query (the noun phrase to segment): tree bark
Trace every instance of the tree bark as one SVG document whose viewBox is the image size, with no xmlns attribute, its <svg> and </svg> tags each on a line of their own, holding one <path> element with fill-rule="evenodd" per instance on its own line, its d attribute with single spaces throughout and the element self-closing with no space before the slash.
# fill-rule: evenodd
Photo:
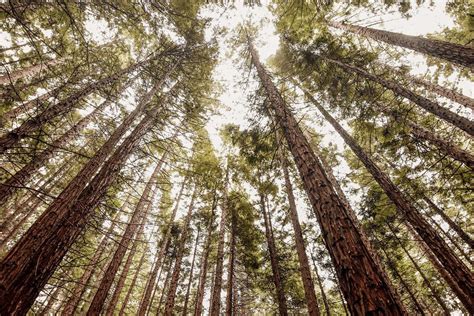
<svg viewBox="0 0 474 316">
<path fill-rule="evenodd" d="M 288 171 L 288 162 L 282 150 L 278 149 L 279 157 L 285 183 L 285 187 L 289 206 L 289 213 L 293 228 L 297 253 L 299 261 L 299 268 L 303 284 L 307 306 L 308 306 L 308 315 L 319 315 L 320 313 L 314 289 L 314 285 L 310 268 L 304 240 L 298 216 L 295 199 L 293 192 L 293 188 Z"/>
<path fill-rule="evenodd" d="M 379 30 L 371 28 L 331 21 L 328 25 L 357 34 L 393 45 L 413 50 L 423 54 L 443 59 L 457 65 L 468 67 L 469 69 L 474 70 L 474 49 L 469 47 L 444 41 L 425 38 L 387 31 Z"/>
<path fill-rule="evenodd" d="M 89 307 L 87 315 L 99 315 L 102 311 L 108 293 L 111 287 L 116 274 L 124 258 L 126 252 L 134 236 L 140 236 L 144 229 L 148 212 L 151 207 L 153 196 L 152 197 L 153 188 L 156 183 L 156 179 L 163 165 L 166 156 L 166 152 L 157 164 L 144 189 L 131 218 L 115 252 L 113 258 L 109 264 L 98 289 Z M 123 273 L 127 274 L 138 245 L 138 241 L 135 241 L 130 252 L 130 258 L 124 267 Z M 122 288 L 125 280 L 123 277 L 122 284 L 117 284 Z M 115 304 L 118 299 L 118 294 L 115 298 Z M 117 290 L 120 292 L 121 288 Z"/>
<path fill-rule="evenodd" d="M 201 259 L 200 274 L 198 286 L 198 290 L 196 296 L 194 314 L 194 316 L 201 316 L 202 312 L 204 295 L 207 276 L 208 266 L 208 260 L 211 246 L 212 236 L 212 226 L 214 219 L 214 213 L 217 206 L 217 196 L 215 192 L 214 193 L 213 203 L 211 209 L 211 216 L 208 224 L 206 240 L 204 244 L 203 253 Z"/>
<path fill-rule="evenodd" d="M 340 285 L 348 303 L 350 311 L 354 314 L 381 313 L 388 315 L 398 315 L 406 313 L 395 291 L 377 263 L 373 258 L 373 254 L 367 246 L 367 242 L 362 239 L 356 224 L 338 197 L 319 162 L 289 109 L 264 68 L 259 62 L 257 53 L 249 40 L 249 47 L 252 57 L 252 61 L 256 68 L 261 82 L 265 89 L 277 122 L 280 126 L 294 159 L 315 214 L 320 224 L 325 242 L 337 272 Z"/>
<path fill-rule="evenodd" d="M 171 227 L 175 219 L 186 183 L 187 183 L 187 178 L 185 178 L 182 183 L 180 190 L 176 199 L 176 203 L 172 211 L 171 217 L 168 222 L 168 227 L 162 241 L 160 249 L 157 253 L 154 267 L 148 279 L 146 287 L 140 303 L 138 314 L 140 316 L 144 316 L 146 313 L 148 308 L 151 303 L 150 300 L 153 289 L 155 287 L 156 279 L 159 270 L 165 258 L 165 253 L 168 247 L 169 242 L 171 237 Z"/>
<path fill-rule="evenodd" d="M 99 172 L 72 203 L 68 200 L 59 201 L 67 206 L 59 212 L 51 211 L 51 205 L 6 256 L 0 265 L 0 309 L 6 313 L 15 313 L 22 314 L 27 312 L 41 289 L 55 270 L 70 247 L 83 231 L 90 216 L 105 194 L 108 188 L 117 177 L 123 165 L 137 146 L 140 140 L 150 129 L 154 122 L 154 118 L 161 107 L 157 106 L 150 111 L 134 129 L 103 166 Z"/>
<path fill-rule="evenodd" d="M 305 91 L 305 94 L 334 128 L 356 155 L 384 191 L 385 193 L 405 219 L 415 230 L 418 236 L 428 245 L 436 257 L 444 267 L 451 277 L 459 286 L 452 289 L 467 308 L 469 306 L 474 307 L 470 293 L 474 292 L 474 278 L 468 267 L 463 263 L 449 247 L 444 240 L 400 190 L 380 168 L 375 163 L 365 152 L 362 148 L 322 106 L 310 94 Z"/>
<path fill-rule="evenodd" d="M 278 303 L 279 315 L 288 315 L 286 297 L 280 273 L 280 270 L 277 257 L 277 251 L 272 230 L 271 221 L 266 209 L 265 200 L 265 196 L 262 194 L 260 194 L 260 202 L 261 210 L 264 220 L 265 232 L 270 260 L 271 266 L 274 285 L 275 285 L 277 302 Z"/>
<path fill-rule="evenodd" d="M 188 238 L 189 232 L 189 228 L 194 207 L 194 203 L 196 195 L 196 189 L 195 189 L 191 198 L 191 199 L 187 214 L 184 220 L 182 233 L 179 242 L 178 251 L 177 251 L 175 264 L 172 276 L 171 275 L 170 287 L 168 291 L 164 314 L 166 316 L 172 316 L 173 314 L 176 292 L 181 271 L 181 266 L 186 244 Z"/>
<path fill-rule="evenodd" d="M 392 91 L 397 95 L 399 95 L 411 101 L 427 111 L 449 123 L 463 130 L 470 135 L 474 137 L 474 123 L 470 120 L 455 113 L 441 106 L 437 103 L 430 100 L 417 94 L 397 83 L 372 74 L 361 68 L 338 61 L 330 58 L 324 57 L 325 60 L 342 68 L 347 71 L 355 73 L 370 80 L 378 83 L 388 89 Z"/>
<path fill-rule="evenodd" d="M 225 316 L 232 316 L 234 310 L 233 306 L 234 302 L 234 277 L 235 271 L 234 273 L 236 254 L 236 217 L 235 210 L 232 210 L 231 217 L 230 243 L 229 260 L 228 269 L 227 288 L 226 305 L 226 309 Z"/>
<path fill-rule="evenodd" d="M 313 255 L 311 255 L 313 266 L 314 272 L 316 276 L 316 278 L 321 294 L 325 308 L 326 315 L 330 316 L 331 314 L 328 300 L 326 295 L 324 289 L 323 283 L 318 271 L 317 264 L 316 266 L 316 261 Z"/>
<path fill-rule="evenodd" d="M 225 179 L 223 196 L 224 198 L 222 205 L 221 204 L 222 209 L 217 250 L 216 266 L 214 284 L 212 288 L 211 299 L 210 312 L 210 316 L 220 316 L 221 299 L 222 281 L 223 272 L 224 250 L 225 236 L 225 232 L 227 220 L 228 205 L 227 201 L 228 197 L 227 197 L 229 181 L 229 166 L 227 166 L 226 174 Z"/>
<path fill-rule="evenodd" d="M 195 261 L 196 254 L 199 241 L 200 234 L 200 230 L 198 227 L 197 234 L 194 248 L 190 272 L 189 279 L 185 296 L 185 300 L 183 308 L 183 316 L 187 316 L 188 305 L 189 301 L 190 292 L 193 279 L 193 276 Z"/>
<path fill-rule="evenodd" d="M 160 315 L 161 306 L 163 302 L 163 300 L 165 296 L 165 292 L 169 286 L 170 280 L 172 273 L 173 262 L 172 258 L 171 258 L 166 276 L 161 293 L 159 302 L 157 306 L 157 315 Z M 176 244 L 174 247 L 174 250 L 176 250 Z"/>
<path fill-rule="evenodd" d="M 19 189 L 25 186 L 38 169 L 45 165 L 49 159 L 53 156 L 56 150 L 64 146 L 81 132 L 97 114 L 107 107 L 111 103 L 105 101 L 91 112 L 76 123 L 65 133 L 57 139 L 47 148 L 38 154 L 34 155 L 33 159 L 0 185 L 0 206 L 7 202 L 8 199 Z"/>
<path fill-rule="evenodd" d="M 14 71 L 0 76 L 0 85 L 14 84 L 18 80 L 26 78 L 35 76 L 44 70 L 50 67 L 54 67 L 54 66 L 62 63 L 65 58 L 59 58 L 51 60 L 45 62 Z"/>
<path fill-rule="evenodd" d="M 116 225 L 116 221 L 118 218 L 121 212 L 128 203 L 128 199 L 122 206 L 120 211 L 116 213 L 114 217 L 111 222 L 111 224 L 105 235 L 102 238 L 93 256 L 89 262 L 87 267 L 84 271 L 80 278 L 77 282 L 74 288 L 61 313 L 62 316 L 74 315 L 76 310 L 83 295 L 98 266 L 99 261 L 101 258 L 105 250 L 110 244 L 110 236 L 112 235 Z"/>
</svg>

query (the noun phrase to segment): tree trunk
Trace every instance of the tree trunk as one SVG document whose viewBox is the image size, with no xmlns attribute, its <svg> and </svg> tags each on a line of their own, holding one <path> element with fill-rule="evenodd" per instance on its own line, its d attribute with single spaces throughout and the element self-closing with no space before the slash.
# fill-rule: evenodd
<svg viewBox="0 0 474 316">
<path fill-rule="evenodd" d="M 143 316 L 145 315 L 150 304 L 150 300 L 152 292 L 156 282 L 156 278 L 159 270 L 165 258 L 165 253 L 168 247 L 170 241 L 171 235 L 171 227 L 175 219 L 179 206 L 185 186 L 186 186 L 187 178 L 185 178 L 181 186 L 180 190 L 176 199 L 176 203 L 172 211 L 171 217 L 168 222 L 168 227 L 164 236 L 162 242 L 161 246 L 157 254 L 154 267 L 148 279 L 145 291 L 141 300 L 138 313 L 139 316 Z"/>
<path fill-rule="evenodd" d="M 426 220 L 422 215 L 390 179 L 374 162 L 356 142 L 342 127 L 310 94 L 305 91 L 305 94 L 318 109 L 344 140 L 347 145 L 351 148 L 373 177 L 406 220 L 415 230 L 420 237 L 430 248 L 452 278 L 459 285 L 452 289 L 457 295 L 466 307 L 469 306 L 474 309 L 470 293 L 474 292 L 474 278 L 468 267 L 463 263 L 449 247 L 444 240 L 438 233 Z"/>
<path fill-rule="evenodd" d="M 154 123 L 154 118 L 161 107 L 157 106 L 148 113 L 144 117 L 104 165 L 99 172 L 72 203 L 69 199 L 60 200 L 66 207 L 57 212 L 50 206 L 21 239 L 9 252 L 0 265 L 0 309 L 6 313 L 13 313 L 24 314 L 30 308 L 41 289 L 55 270 L 70 247 L 83 231 L 90 216 L 105 194 L 108 188 L 117 177 L 123 165 L 137 146 L 140 140 L 150 129 Z"/>
<path fill-rule="evenodd" d="M 63 100 L 49 107 L 36 116 L 24 122 L 18 127 L 9 132 L 0 138 L 0 154 L 4 152 L 32 133 L 40 129 L 45 124 L 55 118 L 68 112 L 80 101 L 92 93 L 104 87 L 108 86 L 147 63 L 148 59 L 144 61 L 139 62 L 119 71 L 112 75 L 90 84 Z M 152 94 L 149 98 L 153 96 Z"/>
<path fill-rule="evenodd" d="M 265 202 L 265 198 L 263 194 L 260 194 L 260 201 L 261 211 L 263 215 L 264 220 L 265 232 L 270 260 L 271 266 L 274 285 L 275 285 L 277 302 L 278 303 L 279 315 L 288 315 L 287 305 L 286 298 L 280 273 L 280 270 L 277 257 L 277 251 L 272 230 L 271 220 L 267 212 Z"/>
<path fill-rule="evenodd" d="M 423 54 L 443 59 L 450 62 L 458 65 L 467 67 L 472 70 L 474 70 L 474 49 L 461 45 L 438 40 L 431 39 L 408 35 L 365 27 L 352 25 L 338 22 L 329 22 L 329 25 L 338 28 L 379 41 L 413 50 Z"/>
<path fill-rule="evenodd" d="M 211 216 L 208 224 L 206 240 L 204 244 L 203 253 L 201 259 L 200 274 L 197 293 L 195 303 L 194 316 L 201 316 L 202 312 L 204 295 L 207 276 L 208 266 L 208 260 L 211 246 L 212 236 L 212 227 L 214 219 L 215 213 L 214 213 L 217 206 L 217 196 L 214 191 L 213 203 L 211 209 Z"/>
<path fill-rule="evenodd" d="M 324 289 L 323 283 L 318 271 L 317 264 L 316 266 L 316 261 L 313 255 L 311 254 L 312 261 L 313 265 L 314 272 L 316 276 L 316 278 L 321 294 L 325 308 L 326 315 L 330 316 L 331 314 L 328 300 L 326 295 Z"/>
<path fill-rule="evenodd" d="M 122 206 L 120 211 L 117 212 L 111 222 L 111 224 L 105 235 L 102 238 L 94 254 L 80 278 L 77 282 L 69 298 L 66 303 L 61 315 L 64 316 L 74 315 L 77 308 L 81 299 L 95 271 L 98 267 L 99 262 L 105 250 L 110 244 L 110 236 L 112 235 L 116 225 L 116 222 L 121 212 L 125 207 L 128 203 L 128 199 Z"/>
<path fill-rule="evenodd" d="M 36 65 L 30 66 L 26 68 L 17 70 L 0 76 L 0 85 L 14 84 L 18 80 L 34 76 L 38 74 L 42 71 L 50 67 L 54 67 L 54 66 L 62 63 L 65 58 L 59 58 L 40 63 Z"/>
<path fill-rule="evenodd" d="M 170 279 L 171 279 L 173 263 L 173 258 L 170 259 L 170 264 L 169 264 L 167 273 L 163 286 L 160 296 L 160 299 L 157 308 L 157 315 L 160 315 L 160 312 L 164 297 L 165 297 L 165 293 L 167 289 L 169 286 Z M 174 250 L 176 250 L 176 244 L 174 247 Z"/>
<path fill-rule="evenodd" d="M 400 282 L 402 286 L 409 295 L 410 298 L 413 303 L 416 310 L 420 315 L 425 315 L 423 308 L 419 302 L 418 301 L 415 295 L 411 289 L 411 286 L 407 284 L 407 283 L 399 272 L 394 261 L 391 260 L 390 256 L 385 249 L 385 246 L 376 236 L 374 232 L 373 236 L 377 242 L 379 246 L 379 249 L 384 253 L 387 264 L 391 269 L 397 278 Z"/>
<path fill-rule="evenodd" d="M 16 191 L 18 189 L 25 187 L 28 182 L 38 169 L 45 165 L 49 159 L 53 156 L 56 150 L 64 146 L 75 137 L 79 135 L 82 131 L 97 114 L 107 107 L 111 103 L 105 101 L 91 112 L 76 123 L 66 132 L 40 153 L 34 156 L 32 160 L 24 166 L 3 183 L 0 186 L 0 206 L 4 204 Z"/>
<path fill-rule="evenodd" d="M 252 61 L 256 68 L 261 82 L 265 89 L 277 122 L 281 127 L 302 179 L 303 185 L 311 203 L 314 212 L 319 221 L 325 242 L 337 272 L 340 285 L 348 303 L 351 313 L 355 314 L 378 313 L 385 313 L 385 315 L 398 315 L 406 313 L 395 291 L 377 263 L 373 258 L 373 254 L 367 246 L 366 242 L 362 239 L 356 224 L 338 197 L 319 162 L 293 116 L 263 66 L 259 62 L 257 54 L 249 40 L 249 47 L 252 57 Z"/>
<path fill-rule="evenodd" d="M 225 232 L 227 220 L 228 205 L 227 201 L 228 197 L 227 197 L 229 181 L 229 166 L 227 166 L 226 174 L 225 179 L 223 196 L 224 198 L 222 205 L 221 204 L 222 209 L 218 241 L 217 251 L 216 266 L 214 284 L 212 288 L 211 299 L 210 312 L 210 316 L 220 316 L 221 299 L 222 281 L 223 272 L 224 250 L 225 236 Z"/>
<path fill-rule="evenodd" d="M 230 243 L 229 259 L 228 270 L 227 287 L 226 306 L 226 313 L 225 311 L 226 316 L 231 316 L 236 314 L 233 314 L 234 307 L 233 309 L 234 299 L 234 274 L 236 251 L 236 219 L 235 210 L 232 210 L 231 217 Z"/>
<path fill-rule="evenodd" d="M 195 261 L 196 254 L 199 241 L 200 233 L 200 228 L 198 227 L 196 239 L 193 254 L 191 266 L 190 271 L 189 279 L 186 292 L 184 305 L 183 310 L 183 316 L 187 316 L 188 305 L 191 287 L 193 279 L 193 276 Z"/>
<path fill-rule="evenodd" d="M 388 222 L 387 225 L 394 238 L 396 239 L 398 243 L 410 260 L 415 268 L 422 278 L 424 283 L 430 290 L 437 303 L 438 303 L 443 310 L 444 314 L 449 315 L 450 311 L 441 297 L 439 292 L 433 287 L 430 281 L 426 276 L 416 261 L 405 247 L 402 242 L 398 237 L 393 229 L 393 228 Z"/>
<path fill-rule="evenodd" d="M 96 293 L 87 313 L 89 315 L 99 315 L 103 309 L 106 298 L 118 270 L 128 248 L 134 236 L 138 236 L 143 232 L 148 213 L 151 207 L 153 196 L 153 188 L 156 183 L 156 179 L 163 165 L 166 155 L 164 154 L 156 166 L 145 187 L 138 203 L 122 237 L 118 247 L 115 252 L 112 260 L 107 268 L 106 272 Z M 130 258 L 124 267 L 123 273 L 127 274 L 138 245 L 138 241 L 135 241 L 130 252 Z M 123 287 L 125 279 L 124 277 L 120 286 Z M 118 294 L 115 299 L 118 300 Z M 120 292 L 121 288 L 117 290 Z"/>
<path fill-rule="evenodd" d="M 411 101 L 427 111 L 461 129 L 470 135 L 474 137 L 474 123 L 470 120 L 455 113 L 441 106 L 437 103 L 430 100 L 413 92 L 394 81 L 387 80 L 379 76 L 374 75 L 361 68 L 351 65 L 329 58 L 324 57 L 325 60 L 342 68 L 347 71 L 355 73 L 370 80 L 378 83 L 388 89 L 392 91 L 397 95 L 399 95 Z"/>
<path fill-rule="evenodd" d="M 181 236 L 179 243 L 175 264 L 172 276 L 171 275 L 170 287 L 168 291 L 167 298 L 165 305 L 165 310 L 163 315 L 168 316 L 172 316 L 173 314 L 176 292 L 181 271 L 181 266 L 186 244 L 188 238 L 189 232 L 189 228 L 194 207 L 194 201 L 197 193 L 195 188 L 191 199 L 187 214 L 184 220 L 183 225 Z"/>
<path fill-rule="evenodd" d="M 283 173 L 285 183 L 285 187 L 289 206 L 289 213 L 293 227 L 297 253 L 299 261 L 299 267 L 304 289 L 306 301 L 308 308 L 308 315 L 319 315 L 320 313 L 314 289 L 314 284 L 312 278 L 304 240 L 298 216 L 295 199 L 293 192 L 293 188 L 288 171 L 288 162 L 284 154 L 282 149 L 278 149 L 279 159 L 280 157 L 280 163 Z"/>
</svg>

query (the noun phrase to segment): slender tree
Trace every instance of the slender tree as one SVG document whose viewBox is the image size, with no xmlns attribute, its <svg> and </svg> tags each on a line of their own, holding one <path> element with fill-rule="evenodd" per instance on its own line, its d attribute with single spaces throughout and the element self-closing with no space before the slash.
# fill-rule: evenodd
<svg viewBox="0 0 474 316">
<path fill-rule="evenodd" d="M 184 316 L 188 315 L 187 310 L 188 312 L 188 306 L 190 294 L 191 287 L 193 280 L 195 262 L 196 254 L 198 246 L 200 234 L 200 228 L 198 227 L 195 243 L 192 259 L 191 264 L 189 276 L 189 280 L 187 285 L 185 297 L 185 301 L 183 307 L 183 316 Z"/>
</svg>

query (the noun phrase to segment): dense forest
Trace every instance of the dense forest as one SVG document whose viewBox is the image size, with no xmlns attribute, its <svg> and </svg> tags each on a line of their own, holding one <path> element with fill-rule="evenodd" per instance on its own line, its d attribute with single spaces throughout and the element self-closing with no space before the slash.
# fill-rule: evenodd
<svg viewBox="0 0 474 316">
<path fill-rule="evenodd" d="M 470 0 L 351 0 L 152 0 L 144 1 L 82 0 L 22 1 L 0 1 L 0 220 L 0 315 L 458 315 L 474 315 L 474 171 L 474 3 Z"/>
</svg>

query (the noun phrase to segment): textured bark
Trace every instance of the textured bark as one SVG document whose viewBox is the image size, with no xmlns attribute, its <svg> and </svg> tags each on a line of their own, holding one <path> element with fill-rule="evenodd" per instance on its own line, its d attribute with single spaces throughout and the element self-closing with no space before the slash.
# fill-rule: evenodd
<svg viewBox="0 0 474 316">
<path fill-rule="evenodd" d="M 87 186 L 73 203 L 64 203 L 68 205 L 62 213 L 50 212 L 50 207 L 33 225 L 17 244 L 13 247 L 0 264 L 0 309 L 5 312 L 22 314 L 26 312 L 33 303 L 39 292 L 57 267 L 68 250 L 83 231 L 94 209 L 100 202 L 109 187 L 116 178 L 127 159 L 137 146 L 140 140 L 150 129 L 154 123 L 154 118 L 161 107 L 157 106 L 148 113 L 118 148 L 104 165 L 99 172 Z"/>
<path fill-rule="evenodd" d="M 390 256 L 385 249 L 384 245 L 374 234 L 374 235 L 373 235 L 377 242 L 379 247 L 385 256 L 385 257 L 387 264 L 391 269 L 401 284 L 402 286 L 408 294 L 417 312 L 421 315 L 425 315 L 423 308 L 416 297 L 416 296 L 411 289 L 411 286 L 407 284 L 403 277 L 398 270 L 396 266 L 395 262 L 392 261 Z"/>
<path fill-rule="evenodd" d="M 299 268 L 303 284 L 307 306 L 308 306 L 308 315 L 319 315 L 320 313 L 314 289 L 314 285 L 311 274 L 308 257 L 306 253 L 306 249 L 301 227 L 299 221 L 293 189 L 288 170 L 288 161 L 280 148 L 279 153 L 280 163 L 283 173 L 285 183 L 285 187 L 289 206 L 289 213 L 293 228 L 297 253 L 299 262 Z"/>
<path fill-rule="evenodd" d="M 469 269 L 456 255 L 449 247 L 444 240 L 438 233 L 426 220 L 410 201 L 380 168 L 375 163 L 348 133 L 342 127 L 310 94 L 305 92 L 305 94 L 318 109 L 344 140 L 364 165 L 405 219 L 415 230 L 418 236 L 429 246 L 433 253 L 449 274 L 452 279 L 458 284 L 453 290 L 465 306 L 474 306 L 469 293 L 473 293 L 474 289 L 474 277 Z"/>
<path fill-rule="evenodd" d="M 26 68 L 17 70 L 0 76 L 0 85 L 13 84 L 17 81 L 21 79 L 26 79 L 35 76 L 49 67 L 52 67 L 59 64 L 63 62 L 65 58 L 59 58 L 40 63 L 36 65 L 30 66 Z"/>
<path fill-rule="evenodd" d="M 91 112 L 76 123 L 65 133 L 54 141 L 51 145 L 38 154 L 34 155 L 33 159 L 3 183 L 0 186 L 0 206 L 4 204 L 16 191 L 18 189 L 25 187 L 28 182 L 37 170 L 44 166 L 47 162 L 54 154 L 58 148 L 62 148 L 74 138 L 79 135 L 84 128 L 88 125 L 93 118 L 110 104 L 108 101 L 105 101 Z"/>
<path fill-rule="evenodd" d="M 337 273 L 340 285 L 348 303 L 351 314 L 364 314 L 368 313 L 390 315 L 398 315 L 406 313 L 395 291 L 382 271 L 381 267 L 374 260 L 374 256 L 361 236 L 353 218 L 349 215 L 347 210 L 341 202 L 295 119 L 264 68 L 260 63 L 256 52 L 249 41 L 249 45 L 253 63 L 256 67 L 260 79 L 266 91 L 277 122 L 280 126 L 295 161 L 314 212 L 320 224 L 323 236 Z"/>
<path fill-rule="evenodd" d="M 200 230 L 198 227 L 197 234 L 193 253 L 191 266 L 190 269 L 189 280 L 187 286 L 185 297 L 185 300 L 183 308 L 183 316 L 184 316 L 188 315 L 187 310 L 188 312 L 188 306 L 190 294 L 191 287 L 193 280 L 195 262 L 196 254 L 199 241 L 200 234 Z"/>
<path fill-rule="evenodd" d="M 311 255 L 313 266 L 315 276 L 316 274 L 316 279 L 319 287 L 325 308 L 325 311 L 326 315 L 330 316 L 331 314 L 328 300 L 326 295 L 324 289 L 323 283 L 318 270 L 316 263 L 316 261 L 313 255 Z"/>
<path fill-rule="evenodd" d="M 181 271 L 181 266 L 186 244 L 188 238 L 189 232 L 189 228 L 194 207 L 194 203 L 197 191 L 195 190 L 191 198 L 191 199 L 187 214 L 184 220 L 181 236 L 179 242 L 174 269 L 172 274 L 170 283 L 170 287 L 168 291 L 167 298 L 165 305 L 165 310 L 163 315 L 168 316 L 172 316 L 173 314 L 175 298 Z"/>
<path fill-rule="evenodd" d="M 171 217 L 168 222 L 168 227 L 162 241 L 161 246 L 156 256 L 155 264 L 146 285 L 145 291 L 141 300 L 139 308 L 138 315 L 141 316 L 145 315 L 150 304 L 151 295 L 156 282 L 156 278 L 159 270 L 161 266 L 165 259 L 165 254 L 169 244 L 171 237 L 171 227 L 175 219 L 186 183 L 187 183 L 187 178 L 185 178 L 181 186 L 180 190 L 176 199 L 176 203 L 172 211 Z"/>
<path fill-rule="evenodd" d="M 101 79 L 84 87 L 80 90 L 74 93 L 65 99 L 49 107 L 36 116 L 24 122 L 18 127 L 9 132 L 0 138 L 0 153 L 3 153 L 16 144 L 22 139 L 26 137 L 30 134 L 38 130 L 45 124 L 53 119 L 70 111 L 79 102 L 92 93 L 100 89 L 110 85 L 144 65 L 149 61 L 145 60 L 146 61 L 139 62 L 119 71 L 112 75 Z"/>
<path fill-rule="evenodd" d="M 443 41 L 402 34 L 394 32 L 379 30 L 371 28 L 353 25 L 337 22 L 329 22 L 329 25 L 338 28 L 379 41 L 413 50 L 423 54 L 443 59 L 458 65 L 467 67 L 474 71 L 474 49 L 470 47 Z"/>
<path fill-rule="evenodd" d="M 136 206 L 132 216 L 121 239 L 112 259 L 106 270 L 105 274 L 88 310 L 87 315 L 97 315 L 101 314 L 108 293 L 111 287 L 116 274 L 122 262 L 130 244 L 135 236 L 140 236 L 143 231 L 146 223 L 146 219 L 152 203 L 152 197 L 153 188 L 156 183 L 156 179 L 163 165 L 166 155 L 164 154 L 156 166 L 146 185 L 140 198 Z M 129 256 L 130 260 L 128 260 L 124 267 L 123 273 L 127 274 L 138 245 L 138 241 L 134 242 Z M 123 277 L 121 285 L 119 282 L 118 286 L 123 287 L 125 279 Z M 114 307 L 118 298 L 118 294 L 115 298 Z M 121 288 L 117 290 L 120 292 Z"/>
<path fill-rule="evenodd" d="M 386 88 L 418 105 L 418 106 L 451 124 L 463 130 L 470 135 L 474 137 L 474 123 L 470 120 L 455 113 L 426 98 L 419 95 L 404 87 L 400 84 L 391 80 L 387 80 L 379 76 L 374 75 L 361 68 L 351 65 L 329 58 L 323 58 L 327 61 L 340 67 L 347 71 L 355 73 L 370 80 L 378 83 Z"/>
<path fill-rule="evenodd" d="M 474 170 L 474 155 L 473 155 L 466 151 L 436 135 L 430 131 L 410 121 L 406 121 L 406 123 L 410 128 L 413 136 L 418 139 L 424 140 L 434 145 L 441 152 L 456 160 L 465 164 L 469 167 Z"/>
<path fill-rule="evenodd" d="M 439 292 L 434 288 L 429 279 L 428 279 L 423 271 L 416 261 L 411 255 L 404 245 L 395 232 L 393 228 L 390 224 L 386 224 L 391 232 L 393 237 L 394 237 L 409 259 L 412 263 L 415 268 L 422 278 L 424 283 L 430 290 L 437 303 L 438 303 L 443 310 L 444 314 L 449 315 L 450 311 L 441 297 Z"/>
<path fill-rule="evenodd" d="M 207 231 L 208 233 L 206 237 L 206 240 L 204 244 L 203 253 L 201 259 L 198 288 L 196 295 L 194 314 L 194 316 L 201 316 L 202 312 L 204 295 L 206 282 L 207 278 L 208 264 L 208 260 L 211 246 L 212 236 L 212 226 L 214 219 L 214 213 L 217 206 L 217 197 L 215 192 L 214 194 L 211 217 L 209 220 Z"/>
<path fill-rule="evenodd" d="M 223 271 L 224 251 L 225 235 L 225 231 L 227 220 L 228 205 L 227 200 L 227 196 L 229 181 L 229 167 L 227 167 L 224 185 L 224 190 L 223 195 L 224 199 L 221 206 L 222 210 L 221 217 L 219 232 L 216 263 L 215 277 L 212 289 L 211 298 L 210 312 L 210 316 L 220 316 L 221 302 L 222 281 Z"/>
<path fill-rule="evenodd" d="M 288 315 L 287 305 L 285 292 L 283 287 L 277 255 L 277 251 L 274 239 L 271 222 L 267 209 L 265 202 L 265 196 L 262 194 L 260 194 L 260 205 L 262 214 L 264 219 L 265 235 L 267 242 L 268 249 L 270 260 L 272 272 L 273 282 L 275 286 L 277 302 L 278 304 L 279 315 Z"/>
<path fill-rule="evenodd" d="M 80 278 L 77 282 L 69 298 L 65 304 L 63 309 L 60 315 L 65 316 L 74 315 L 76 310 L 83 295 L 86 290 L 89 283 L 93 276 L 95 271 L 98 267 L 99 261 L 102 257 L 105 250 L 111 243 L 110 235 L 112 235 L 116 225 L 116 221 L 118 218 L 121 212 L 128 203 L 126 200 L 122 206 L 121 210 L 115 214 L 114 218 L 112 219 L 111 224 L 105 235 L 102 238 L 93 256 L 90 260 L 86 268 Z"/>
<path fill-rule="evenodd" d="M 225 315 L 228 316 L 236 315 L 233 314 L 234 306 L 234 282 L 236 249 L 236 221 L 235 210 L 232 210 L 231 217 L 230 243 L 228 268 L 227 287 L 226 305 L 225 310 Z"/>
</svg>

